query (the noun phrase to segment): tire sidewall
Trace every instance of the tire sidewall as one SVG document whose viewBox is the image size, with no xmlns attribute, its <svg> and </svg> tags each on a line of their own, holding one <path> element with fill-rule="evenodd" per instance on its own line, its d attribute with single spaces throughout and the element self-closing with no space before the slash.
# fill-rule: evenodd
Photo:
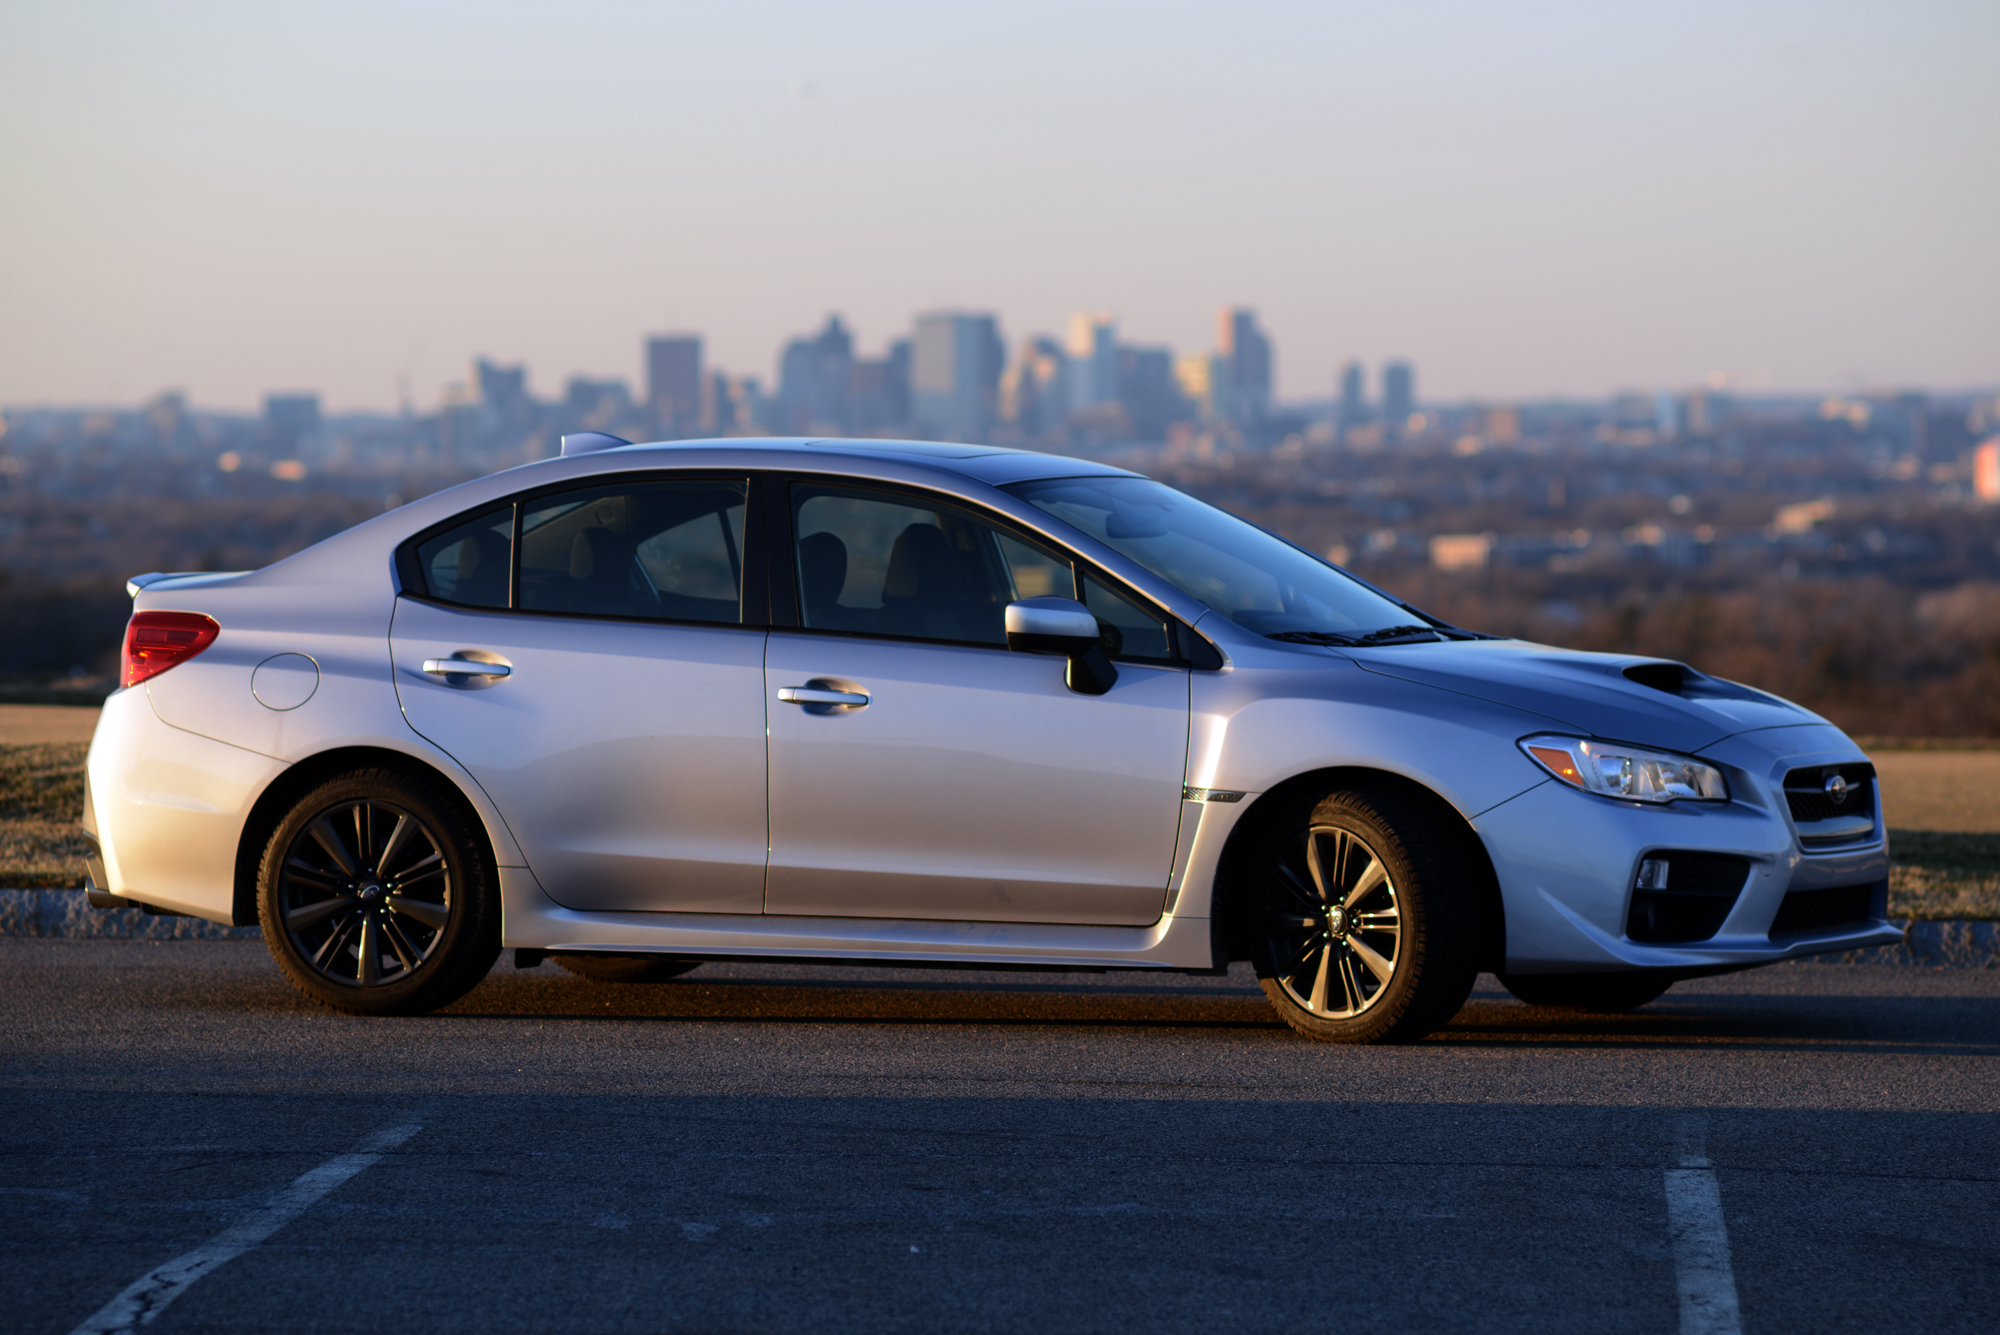
<svg viewBox="0 0 2000 1335">
<path fill-rule="evenodd" d="M 1299 800 L 1275 816 L 1259 851 L 1250 910 L 1257 914 L 1267 907 L 1269 868 L 1312 828 L 1338 828 L 1361 838 L 1382 862 L 1396 892 L 1401 930 L 1394 973 L 1376 1002 L 1356 1017 L 1317 1015 L 1294 1000 L 1276 978 L 1271 938 L 1252 927 L 1252 961 L 1266 995 L 1288 1024 L 1304 1035 L 1326 1041 L 1358 1043 L 1416 1040 L 1443 1023 L 1462 1006 L 1476 976 L 1477 909 L 1461 850 L 1429 813 L 1390 794 L 1355 789 Z"/>
<path fill-rule="evenodd" d="M 318 784 L 300 798 L 273 831 L 258 865 L 257 912 L 272 956 L 300 991 L 333 1009 L 360 1014 L 414 1014 L 448 1004 L 475 985 L 491 967 L 499 952 L 497 895 L 491 861 L 463 803 L 431 783 L 390 769 L 345 774 Z M 370 987 L 342 983 L 321 973 L 301 955 L 284 924 L 279 877 L 287 853 L 312 822 L 333 809 L 363 799 L 401 807 L 422 824 L 445 852 L 452 874 L 450 917 L 436 948 L 409 977 Z"/>
</svg>

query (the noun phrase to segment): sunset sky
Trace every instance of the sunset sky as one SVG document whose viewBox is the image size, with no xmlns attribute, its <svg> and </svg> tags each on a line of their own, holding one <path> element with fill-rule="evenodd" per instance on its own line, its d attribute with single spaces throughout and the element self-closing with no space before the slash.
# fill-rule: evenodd
<svg viewBox="0 0 2000 1335">
<path fill-rule="evenodd" d="M 1695 383 L 1720 372 L 1750 390 L 2000 385 L 2000 5 L 1985 2 L 1745 3 L 937 3 L 68 3 L 4 0 L 0 34 L 0 402 L 132 402 L 171 386 L 205 407 L 253 407 L 267 390 L 319 390 L 331 409 L 394 407 L 403 381 L 424 408 L 479 354 L 528 363 L 539 395 L 579 372 L 637 377 L 644 334 L 689 329 L 707 335 L 711 365 L 770 378 L 780 342 L 842 312 L 871 355 L 922 309 L 997 311 L 1009 346 L 1084 309 L 1114 311 L 1129 341 L 1210 347 L 1219 305 L 1254 306 L 1274 340 L 1283 396 L 1326 397 L 1341 359 L 1412 358 L 1425 398 L 1585 395 Z"/>
</svg>

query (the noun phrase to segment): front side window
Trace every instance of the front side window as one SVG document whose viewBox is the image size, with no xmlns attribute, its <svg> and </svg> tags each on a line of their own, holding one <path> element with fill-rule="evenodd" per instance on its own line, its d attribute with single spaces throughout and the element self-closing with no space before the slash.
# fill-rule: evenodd
<svg viewBox="0 0 2000 1335">
<path fill-rule="evenodd" d="M 1079 574 L 1070 556 L 953 507 L 910 496 L 812 484 L 791 487 L 802 625 L 811 629 L 1004 646 L 1006 607 L 1013 600 L 1050 596 L 1078 598 L 1097 616 L 1107 654 L 1168 662 L 1176 658 L 1170 624 L 1092 574 Z"/>
<path fill-rule="evenodd" d="M 1085 576 L 1083 603 L 1098 620 L 1104 650 L 1108 656 L 1160 660 L 1174 658 L 1173 640 L 1167 622 L 1151 611 L 1144 609 L 1093 576 Z"/>
<path fill-rule="evenodd" d="M 802 622 L 807 628 L 992 645 L 1005 645 L 1004 608 L 1015 596 L 1012 568 L 1002 554 L 998 530 L 955 508 L 912 497 L 797 483 L 791 490 Z M 1032 567 L 1032 548 L 1014 539 L 1024 571 Z"/>
<path fill-rule="evenodd" d="M 1155 481 L 1136 477 L 1084 477 L 1011 484 L 1005 490 L 1096 539 L 1168 583 L 1252 631 L 1263 635 L 1316 634 L 1356 639 L 1410 624 L 1413 614 L 1327 564 L 1252 525 Z"/>
<path fill-rule="evenodd" d="M 517 607 L 529 611 L 735 624 L 741 621 L 742 550 L 747 484 L 739 481 L 665 481 L 598 484 L 533 498 L 522 503 Z"/>
</svg>

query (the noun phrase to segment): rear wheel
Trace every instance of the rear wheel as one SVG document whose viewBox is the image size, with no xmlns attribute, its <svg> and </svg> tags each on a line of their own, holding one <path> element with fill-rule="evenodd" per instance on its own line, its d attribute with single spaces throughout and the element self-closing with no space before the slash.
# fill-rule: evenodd
<svg viewBox="0 0 2000 1335">
<path fill-rule="evenodd" d="M 593 952 L 555 953 L 551 957 L 558 966 L 577 976 L 594 981 L 625 983 L 649 983 L 664 982 L 688 973 L 699 966 L 700 961 L 644 954 L 613 954 Z"/>
<path fill-rule="evenodd" d="M 1297 804 L 1275 820 L 1252 893 L 1247 934 L 1262 987 L 1279 1013 L 1296 1031 L 1318 1040 L 1361 1043 L 1414 1041 L 1443 1025 L 1461 1008 L 1475 980 L 1480 921 L 1476 868 L 1465 852 L 1462 837 L 1426 810 L 1391 793 L 1337 792 Z"/>
<path fill-rule="evenodd" d="M 1634 1010 L 1660 997 L 1672 986 L 1673 980 L 1644 972 L 1523 975 L 1501 974 L 1500 981 L 1518 999 L 1530 1005 L 1581 1012 L 1618 1013 Z"/>
<path fill-rule="evenodd" d="M 346 774 L 321 784 L 301 798 L 272 835 L 259 866 L 258 909 L 268 948 L 298 990 L 333 1009 L 356 1014 L 417 1014 L 450 1004 L 478 984 L 499 954 L 499 910 L 496 879 L 474 818 L 456 794 L 437 782 L 385 769 Z"/>
</svg>

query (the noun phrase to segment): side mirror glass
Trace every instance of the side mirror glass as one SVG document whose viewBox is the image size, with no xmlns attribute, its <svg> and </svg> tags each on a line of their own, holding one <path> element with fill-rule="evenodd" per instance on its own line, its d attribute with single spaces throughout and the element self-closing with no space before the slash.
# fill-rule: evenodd
<svg viewBox="0 0 2000 1335">
<path fill-rule="evenodd" d="M 1106 693 L 1117 680 L 1116 669 L 1104 652 L 1097 619 L 1080 601 L 1059 597 L 1038 597 L 1011 602 L 1005 609 L 1005 625 L 1008 647 L 1015 651 L 1066 657 L 1069 661 L 1066 678 L 1069 688 L 1077 693 L 1097 695 Z"/>
</svg>

